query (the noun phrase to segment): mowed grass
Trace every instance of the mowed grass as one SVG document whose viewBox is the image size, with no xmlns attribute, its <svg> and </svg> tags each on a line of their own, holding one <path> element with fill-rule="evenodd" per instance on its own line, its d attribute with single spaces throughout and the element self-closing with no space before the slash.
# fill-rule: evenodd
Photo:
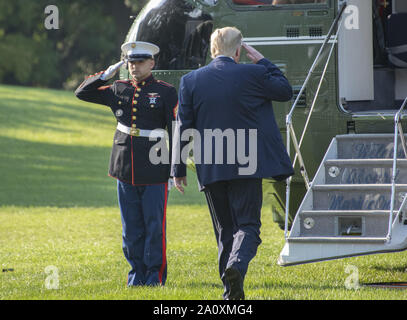
<svg viewBox="0 0 407 320">
<path fill-rule="evenodd" d="M 115 122 L 109 108 L 80 101 L 70 92 L 9 86 L 0 86 L 0 267 L 0 299 L 150 299 L 155 300 L 178 299 L 182 300 L 221 299 L 223 289 L 218 275 L 217 250 L 209 214 L 203 194 L 198 193 L 195 174 L 189 171 L 189 184 L 184 197 L 173 189 L 170 193 L 167 212 L 167 241 L 168 279 L 165 287 L 127 288 L 125 284 L 129 267 L 121 250 L 121 224 L 116 195 L 116 181 L 106 175 Z M 264 208 L 261 233 L 262 242 L 246 276 L 245 289 L 247 299 L 407 299 L 407 291 L 361 287 L 357 290 L 346 289 L 345 284 L 351 274 L 346 272 L 348 265 L 358 268 L 359 283 L 393 281 L 407 281 L 407 252 L 359 257 L 283 268 L 275 263 L 284 244 L 283 232 L 273 223 L 269 208 Z"/>
</svg>

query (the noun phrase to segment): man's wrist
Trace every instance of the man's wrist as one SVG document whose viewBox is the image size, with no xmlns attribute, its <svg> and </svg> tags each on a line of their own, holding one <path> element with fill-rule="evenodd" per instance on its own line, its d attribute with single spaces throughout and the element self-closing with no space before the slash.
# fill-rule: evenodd
<svg viewBox="0 0 407 320">
<path fill-rule="evenodd" d="M 264 57 L 260 59 L 259 59 L 256 64 L 261 64 L 265 65 L 269 63 L 269 60 Z"/>
</svg>

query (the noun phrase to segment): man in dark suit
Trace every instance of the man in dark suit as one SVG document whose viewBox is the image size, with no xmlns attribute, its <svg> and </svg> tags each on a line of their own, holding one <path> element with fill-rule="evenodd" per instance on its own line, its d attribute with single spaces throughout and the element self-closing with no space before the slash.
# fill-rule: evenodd
<svg viewBox="0 0 407 320">
<path fill-rule="evenodd" d="M 285 179 L 293 174 L 293 169 L 274 117 L 271 101 L 286 101 L 292 98 L 292 87 L 279 69 L 256 50 L 242 42 L 242 34 L 235 28 L 229 27 L 215 30 L 211 37 L 211 52 L 214 59 L 209 65 L 189 73 L 181 79 L 179 93 L 179 105 L 173 143 L 173 159 L 171 172 L 175 185 L 180 192 L 184 192 L 182 184 L 186 185 L 186 159 L 179 158 L 187 152 L 181 152 L 189 142 L 183 134 L 189 130 L 194 130 L 194 154 L 198 180 L 201 187 L 205 192 L 215 231 L 218 247 L 219 271 L 225 289 L 223 299 L 244 299 L 243 281 L 250 261 L 256 254 L 260 239 L 260 214 L 262 203 L 262 178 Z M 246 49 L 248 58 L 255 64 L 239 64 L 242 45 Z"/>
</svg>

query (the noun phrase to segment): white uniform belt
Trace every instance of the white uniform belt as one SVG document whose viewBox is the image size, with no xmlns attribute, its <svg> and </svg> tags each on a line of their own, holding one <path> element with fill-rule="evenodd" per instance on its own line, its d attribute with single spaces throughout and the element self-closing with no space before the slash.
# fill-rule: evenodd
<svg viewBox="0 0 407 320">
<path fill-rule="evenodd" d="M 129 135 L 134 136 L 146 137 L 155 138 L 164 138 L 165 136 L 165 130 L 163 129 L 148 130 L 144 129 L 134 128 L 128 127 L 118 122 L 117 129 L 118 130 Z"/>
</svg>

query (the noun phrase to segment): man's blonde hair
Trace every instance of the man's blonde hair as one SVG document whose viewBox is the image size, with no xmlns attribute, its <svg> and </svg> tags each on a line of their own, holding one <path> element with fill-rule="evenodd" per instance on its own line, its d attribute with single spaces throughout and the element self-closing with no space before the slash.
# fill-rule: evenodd
<svg viewBox="0 0 407 320">
<path fill-rule="evenodd" d="M 225 27 L 220 29 L 216 29 L 211 36 L 211 54 L 212 58 L 215 58 L 219 55 L 234 56 L 237 49 L 241 46 L 242 40 L 242 36 L 241 31 L 234 27 Z"/>
</svg>

